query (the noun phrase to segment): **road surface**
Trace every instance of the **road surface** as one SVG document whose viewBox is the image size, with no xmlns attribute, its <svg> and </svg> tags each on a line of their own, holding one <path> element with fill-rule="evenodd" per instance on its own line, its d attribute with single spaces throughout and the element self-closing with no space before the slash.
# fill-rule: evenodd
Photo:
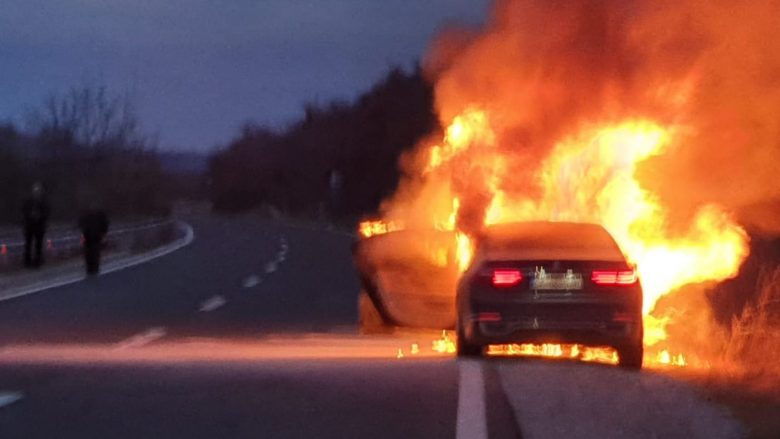
<svg viewBox="0 0 780 439">
<path fill-rule="evenodd" d="M 497 360 L 461 361 L 432 350 L 439 333 L 410 333 L 381 337 L 359 337 L 355 330 L 357 284 L 350 260 L 350 236 L 338 233 L 292 226 L 250 217 L 232 218 L 201 217 L 190 221 L 197 235 L 191 245 L 148 263 L 86 281 L 0 302 L 0 438 L 104 437 L 121 438 L 161 437 L 372 438 L 459 438 L 630 437 L 738 437 L 741 430 L 721 409 L 709 405 L 685 386 L 653 373 L 628 373 L 615 368 L 581 364 Z"/>
</svg>

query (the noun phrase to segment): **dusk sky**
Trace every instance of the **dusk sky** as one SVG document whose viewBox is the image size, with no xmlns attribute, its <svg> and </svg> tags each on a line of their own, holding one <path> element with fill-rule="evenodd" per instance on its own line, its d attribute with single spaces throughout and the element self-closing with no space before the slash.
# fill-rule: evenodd
<svg viewBox="0 0 780 439">
<path fill-rule="evenodd" d="M 333 99 L 352 99 L 377 81 L 394 64 L 408 68 L 424 54 L 431 38 L 444 23 L 455 22 L 475 24 L 484 22 L 490 0 L 0 0 L 0 119 L 22 123 L 27 109 L 39 105 L 47 94 L 86 84 L 107 85 L 113 92 L 130 92 L 146 132 L 159 134 L 161 148 L 204 151 L 228 141 L 245 121 L 279 127 L 301 115 L 304 102 L 325 103 Z"/>
</svg>

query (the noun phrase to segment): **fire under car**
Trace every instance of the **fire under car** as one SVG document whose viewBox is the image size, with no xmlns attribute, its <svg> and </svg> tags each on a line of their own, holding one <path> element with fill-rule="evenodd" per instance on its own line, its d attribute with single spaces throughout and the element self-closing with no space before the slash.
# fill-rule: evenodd
<svg viewBox="0 0 780 439">
<path fill-rule="evenodd" d="M 457 351 L 460 356 L 479 356 L 489 344 L 531 343 L 573 343 L 594 346 L 608 346 L 617 350 L 619 363 L 624 368 L 638 369 L 642 366 L 643 348 L 642 290 L 637 274 L 608 232 L 599 225 L 558 222 L 535 222 L 501 225 L 486 229 L 478 239 L 472 264 L 460 279 L 457 289 Z"/>
</svg>

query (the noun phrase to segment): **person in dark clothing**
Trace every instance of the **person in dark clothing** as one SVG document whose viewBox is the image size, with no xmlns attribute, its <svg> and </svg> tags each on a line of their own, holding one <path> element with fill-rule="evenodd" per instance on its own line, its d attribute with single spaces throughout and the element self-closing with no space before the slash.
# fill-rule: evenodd
<svg viewBox="0 0 780 439">
<path fill-rule="evenodd" d="M 104 237 L 108 231 L 109 225 L 108 217 L 103 211 L 96 209 L 89 209 L 79 218 L 79 227 L 82 233 L 83 239 L 83 246 L 87 275 L 96 275 L 99 273 L 100 261 L 100 255 Z"/>
<path fill-rule="evenodd" d="M 24 250 L 24 264 L 28 267 L 39 267 L 43 261 L 43 242 L 48 222 L 50 211 L 48 203 L 45 198 L 43 185 L 40 183 L 35 183 L 32 188 L 30 197 L 24 200 L 22 210 L 25 245 Z"/>
</svg>

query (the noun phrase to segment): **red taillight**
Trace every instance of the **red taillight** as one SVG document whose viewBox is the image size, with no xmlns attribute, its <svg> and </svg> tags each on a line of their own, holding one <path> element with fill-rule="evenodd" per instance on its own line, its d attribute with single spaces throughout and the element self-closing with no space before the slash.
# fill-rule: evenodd
<svg viewBox="0 0 780 439">
<path fill-rule="evenodd" d="M 477 314 L 476 320 L 480 322 L 500 322 L 501 320 L 501 316 L 499 313 L 495 312 L 482 312 Z"/>
<path fill-rule="evenodd" d="M 493 286 L 498 287 L 507 287 L 516 285 L 521 282 L 523 278 L 522 273 L 518 270 L 498 269 L 493 271 L 492 278 L 492 282 Z"/>
<path fill-rule="evenodd" d="M 636 272 L 632 270 L 626 271 L 593 271 L 591 280 L 598 285 L 631 285 L 636 283 L 638 281 Z"/>
<path fill-rule="evenodd" d="M 623 323 L 628 323 L 633 322 L 637 319 L 635 319 L 633 314 L 624 312 L 615 312 L 612 319 L 614 322 Z"/>
</svg>

